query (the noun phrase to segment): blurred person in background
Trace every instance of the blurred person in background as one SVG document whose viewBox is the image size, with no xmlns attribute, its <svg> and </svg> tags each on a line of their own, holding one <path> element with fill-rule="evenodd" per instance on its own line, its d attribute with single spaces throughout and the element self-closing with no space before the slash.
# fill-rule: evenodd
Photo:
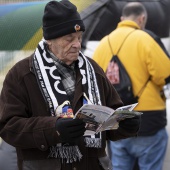
<svg viewBox="0 0 170 170">
<path fill-rule="evenodd" d="M 164 85 L 170 82 L 170 61 L 164 52 L 152 37 L 144 31 L 145 25 L 147 21 L 147 12 L 144 6 L 138 2 L 131 2 L 126 4 L 124 8 L 123 8 L 121 20 L 118 24 L 117 28 L 108 35 L 103 38 L 100 42 L 94 53 L 93 58 L 103 69 L 106 72 L 112 56 L 117 53 L 121 43 L 127 38 L 120 50 L 118 56 L 120 60 L 123 64 L 131 79 L 133 88 L 134 95 L 137 96 L 140 90 L 144 87 L 143 91 L 138 100 L 138 104 L 134 110 L 143 112 L 141 119 L 141 126 L 137 137 L 134 137 L 113 142 L 109 140 L 108 147 L 114 170 L 132 170 L 134 166 L 136 159 L 138 159 L 138 163 L 140 170 L 161 170 L 162 168 L 167 147 L 168 139 L 166 128 L 167 123 L 165 98 L 162 97 L 160 93 Z M 111 42 L 109 47 L 108 38 Z"/>
</svg>

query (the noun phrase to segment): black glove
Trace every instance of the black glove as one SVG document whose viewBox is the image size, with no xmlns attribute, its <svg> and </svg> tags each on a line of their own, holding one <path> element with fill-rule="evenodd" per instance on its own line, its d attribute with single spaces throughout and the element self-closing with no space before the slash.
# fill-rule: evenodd
<svg viewBox="0 0 170 170">
<path fill-rule="evenodd" d="M 122 119 L 119 123 L 119 127 L 124 129 L 130 133 L 134 133 L 138 131 L 140 127 L 141 117 L 142 116 L 136 116 L 132 118 L 127 118 L 123 120 Z"/>
<path fill-rule="evenodd" d="M 77 141 L 81 136 L 83 136 L 86 129 L 85 128 L 85 124 L 82 120 L 78 119 L 66 118 L 59 118 L 56 122 L 56 129 L 59 134 L 61 138 L 61 141 L 64 143 L 73 143 Z"/>
</svg>

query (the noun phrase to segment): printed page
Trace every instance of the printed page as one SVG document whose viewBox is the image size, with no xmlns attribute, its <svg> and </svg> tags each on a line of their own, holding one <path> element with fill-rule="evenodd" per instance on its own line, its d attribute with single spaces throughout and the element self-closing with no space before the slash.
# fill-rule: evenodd
<svg viewBox="0 0 170 170">
<path fill-rule="evenodd" d="M 84 134 L 95 134 L 95 133 L 109 117 L 113 114 L 114 110 L 108 107 L 99 105 L 95 105 L 85 104 L 78 110 L 74 117 L 75 118 L 83 119 L 83 120 L 86 124 L 86 128 L 87 132 Z"/>
<path fill-rule="evenodd" d="M 143 114 L 141 112 L 133 111 L 133 110 L 136 106 L 139 103 L 134 103 L 136 104 L 133 104 L 117 108 L 113 114 L 109 117 L 97 131 L 97 133 L 105 130 L 110 130 L 117 129 L 119 124 L 119 121 L 124 119 L 127 118 L 131 118 L 135 116 Z"/>
<path fill-rule="evenodd" d="M 137 105 L 139 103 L 136 103 L 132 104 L 120 107 L 115 110 L 117 111 L 122 110 L 120 111 L 125 110 L 132 111 Z"/>
<path fill-rule="evenodd" d="M 119 110 L 121 111 L 115 111 L 115 113 L 109 117 L 109 119 L 105 122 L 103 124 L 97 131 L 97 133 L 105 130 L 110 130 L 117 129 L 119 124 L 119 121 L 127 118 L 131 118 L 138 115 L 140 115 L 143 113 L 134 111 L 122 110 L 123 111 Z"/>
<path fill-rule="evenodd" d="M 134 111 L 132 111 L 134 108 L 138 103 L 120 107 L 115 110 L 105 106 L 88 104 L 83 105 L 77 112 L 74 117 L 74 118 L 83 119 L 83 120 L 86 124 L 86 130 L 85 135 L 93 135 L 96 133 L 106 130 L 117 129 L 118 127 L 118 122 L 126 118 L 131 118 L 135 116 L 136 115 L 141 115 L 142 113 Z"/>
</svg>

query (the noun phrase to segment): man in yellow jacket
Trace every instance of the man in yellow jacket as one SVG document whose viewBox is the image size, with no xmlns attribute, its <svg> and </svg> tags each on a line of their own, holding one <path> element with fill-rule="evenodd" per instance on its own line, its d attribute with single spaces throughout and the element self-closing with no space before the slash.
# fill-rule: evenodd
<svg viewBox="0 0 170 170">
<path fill-rule="evenodd" d="M 166 106 L 165 99 L 161 98 L 160 92 L 165 84 L 170 80 L 170 61 L 163 51 L 150 35 L 143 31 L 147 20 L 147 12 L 144 6 L 138 2 L 130 2 L 132 3 L 127 3 L 123 9 L 121 20 L 116 29 L 102 39 L 94 53 L 93 58 L 103 69 L 106 72 L 109 63 L 113 55 L 117 53 L 125 38 L 127 37 L 118 54 L 118 56 L 128 73 L 132 82 L 134 96 L 137 96 L 142 88 L 145 87 L 141 95 L 138 100 L 138 104 L 135 110 L 143 112 L 141 117 L 142 121 L 138 137 L 131 138 L 114 142 L 109 141 L 109 148 L 114 170 L 132 170 L 136 159 L 138 159 L 140 170 L 161 170 L 166 150 L 168 140 L 168 136 L 166 130 L 167 121 L 166 116 Z M 108 41 L 110 41 L 110 47 Z"/>
</svg>

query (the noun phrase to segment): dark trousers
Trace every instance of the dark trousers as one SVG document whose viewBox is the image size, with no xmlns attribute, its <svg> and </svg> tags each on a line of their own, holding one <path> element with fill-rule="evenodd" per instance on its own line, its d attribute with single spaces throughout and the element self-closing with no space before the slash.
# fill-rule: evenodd
<svg viewBox="0 0 170 170">
<path fill-rule="evenodd" d="M 8 144 L 4 141 L 2 141 L 2 143 L 0 145 L 0 170 L 18 170 L 17 163 L 17 158 L 16 151 L 15 147 L 12 146 Z"/>
</svg>

